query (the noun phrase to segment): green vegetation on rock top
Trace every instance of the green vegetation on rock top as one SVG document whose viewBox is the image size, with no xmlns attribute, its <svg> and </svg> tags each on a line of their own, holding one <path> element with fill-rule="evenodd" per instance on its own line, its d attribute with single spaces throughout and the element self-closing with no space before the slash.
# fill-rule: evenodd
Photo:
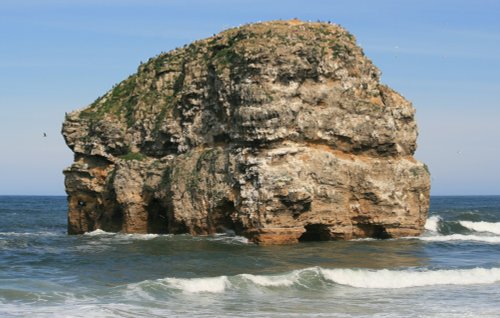
<svg viewBox="0 0 500 318">
<path fill-rule="evenodd" d="M 154 132 L 158 132 L 170 109 L 177 103 L 182 103 L 180 96 L 184 94 L 184 88 L 190 85 L 198 85 L 190 82 L 191 78 L 186 78 L 187 68 L 201 66 L 205 69 L 213 68 L 219 77 L 223 74 L 238 74 L 242 77 L 255 59 L 272 62 L 275 58 L 285 55 L 304 54 L 308 52 L 316 58 L 346 59 L 355 50 L 359 50 L 354 42 L 354 37 L 344 29 L 334 24 L 314 22 L 303 22 L 296 20 L 276 21 L 252 24 L 226 30 L 212 37 L 194 42 L 166 53 L 162 53 L 139 66 L 138 72 L 112 88 L 113 89 L 80 112 L 80 116 L 95 122 L 109 116 L 115 121 L 123 122 L 129 128 L 140 121 L 139 113 L 149 112 L 155 114 Z"/>
<path fill-rule="evenodd" d="M 130 152 L 124 155 L 120 156 L 121 159 L 126 160 L 134 160 L 141 161 L 145 159 L 146 157 L 145 155 L 139 152 Z"/>
</svg>

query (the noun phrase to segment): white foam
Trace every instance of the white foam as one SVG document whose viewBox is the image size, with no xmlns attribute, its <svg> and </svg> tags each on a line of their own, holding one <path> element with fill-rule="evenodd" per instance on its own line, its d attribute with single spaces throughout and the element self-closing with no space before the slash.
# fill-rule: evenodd
<svg viewBox="0 0 500 318">
<path fill-rule="evenodd" d="M 0 236 L 14 236 L 18 237 L 25 236 L 55 236 L 59 234 L 60 233 L 44 231 L 42 232 L 0 232 Z"/>
<path fill-rule="evenodd" d="M 146 280 L 138 283 L 134 283 L 126 285 L 126 289 L 124 292 L 125 297 L 131 299 L 141 299 L 146 300 L 153 301 L 156 299 L 147 291 L 147 287 L 152 285 L 156 285 L 159 283 L 148 280 Z M 159 284 L 163 285 L 161 282 Z"/>
<path fill-rule="evenodd" d="M 319 269 L 324 278 L 338 284 L 361 288 L 385 288 L 389 289 L 427 286 L 438 285 L 461 285 L 484 284 L 491 284 L 500 281 L 500 268 L 485 269 L 483 268 L 476 268 L 472 269 L 446 270 L 425 271 L 399 270 L 389 270 L 385 269 L 379 270 L 355 269 Z"/>
<path fill-rule="evenodd" d="M 246 237 L 234 235 L 222 234 L 216 234 L 215 239 L 215 240 L 230 243 L 237 243 L 247 244 L 250 242 L 249 241 Z"/>
<path fill-rule="evenodd" d="M 169 278 L 156 281 L 171 288 L 178 289 L 185 293 L 200 293 L 204 292 L 215 293 L 222 293 L 230 288 L 242 288 L 241 280 L 248 282 L 256 286 L 265 287 L 289 287 L 297 284 L 305 286 L 314 284 L 315 277 L 338 284 L 359 288 L 388 289 L 393 289 L 440 285 L 458 285 L 491 284 L 500 282 L 500 268 L 482 268 L 447 270 L 416 270 L 412 269 L 400 270 L 393 270 L 383 269 L 379 270 L 367 269 L 326 269 L 319 267 L 311 267 L 279 275 L 263 275 L 241 274 L 232 277 L 222 276 L 206 278 L 193 278 L 189 279 Z M 304 275 L 307 271 L 315 275 Z"/>
<path fill-rule="evenodd" d="M 248 238 L 241 236 L 236 236 L 232 237 L 232 239 L 233 241 L 245 244 L 249 244 L 250 243 L 248 239 Z"/>
<path fill-rule="evenodd" d="M 300 272 L 296 271 L 289 274 L 270 276 L 257 275 L 247 274 L 243 274 L 237 275 L 242 278 L 247 280 L 258 286 L 272 287 L 285 286 L 290 286 L 294 284 L 298 280 Z"/>
<path fill-rule="evenodd" d="M 359 242 L 366 241 L 378 241 L 382 239 L 379 239 L 367 237 L 365 238 L 359 238 L 349 240 L 351 241 L 361 241 Z"/>
<path fill-rule="evenodd" d="M 229 288 L 230 283 L 227 276 L 218 276 L 220 277 L 200 278 L 183 279 L 177 278 L 167 278 L 163 280 L 167 284 L 174 288 L 179 289 L 186 293 L 197 293 L 204 292 L 217 293 L 221 293 L 225 291 L 228 286 Z"/>
<path fill-rule="evenodd" d="M 114 233 L 107 232 L 100 229 L 96 229 L 96 230 L 89 232 L 84 233 L 84 235 L 91 236 L 109 235 L 114 235 Z"/>
<path fill-rule="evenodd" d="M 84 235 L 89 236 L 97 236 L 114 237 L 120 239 L 130 239 L 145 240 L 149 240 L 161 236 L 158 234 L 140 234 L 130 233 L 123 234 L 125 233 L 119 233 L 107 232 L 100 229 L 96 229 L 96 230 L 89 232 L 84 233 Z"/>
<path fill-rule="evenodd" d="M 416 237 L 417 239 L 425 241 L 441 242 L 450 241 L 471 241 L 491 243 L 500 243 L 500 236 L 488 236 L 474 235 L 452 234 L 453 235 L 430 236 L 426 236 Z"/>
<path fill-rule="evenodd" d="M 487 232 L 496 234 L 500 234 L 500 222 L 487 222 L 483 221 L 479 222 L 465 221 L 459 221 L 460 225 L 474 231 L 481 232 Z"/>
<path fill-rule="evenodd" d="M 437 215 L 433 215 L 427 219 L 424 227 L 426 230 L 434 232 L 438 232 L 439 228 L 439 222 L 443 221 L 441 217 Z"/>
<path fill-rule="evenodd" d="M 156 238 L 160 236 L 159 234 L 125 234 L 122 236 L 129 238 L 141 240 L 148 240 Z"/>
</svg>

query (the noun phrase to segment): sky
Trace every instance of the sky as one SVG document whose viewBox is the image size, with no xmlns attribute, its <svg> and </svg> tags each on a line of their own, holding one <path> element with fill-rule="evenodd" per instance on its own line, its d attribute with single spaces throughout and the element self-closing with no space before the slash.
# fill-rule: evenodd
<svg viewBox="0 0 500 318">
<path fill-rule="evenodd" d="M 225 29 L 247 23 L 270 20 L 298 18 L 307 21 L 330 21 L 342 25 L 354 34 L 367 55 L 382 72 L 382 81 L 410 100 L 416 109 L 419 129 L 418 150 L 414 156 L 427 164 L 431 172 L 431 195 L 500 195 L 500 0 L 420 0 L 416 1 L 364 0 L 309 0 L 305 1 L 287 0 L 78 0 L 1 0 L 0 8 L 0 195 L 64 195 L 64 181 L 62 170 L 72 164 L 73 154 L 65 144 L 60 132 L 65 112 L 86 106 L 136 70 L 140 62 L 198 39 L 208 37 Z"/>
</svg>

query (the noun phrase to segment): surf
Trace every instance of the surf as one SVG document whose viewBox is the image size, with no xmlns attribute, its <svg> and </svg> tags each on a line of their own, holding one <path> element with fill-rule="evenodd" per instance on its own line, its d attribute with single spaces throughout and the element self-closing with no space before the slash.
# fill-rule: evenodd
<svg viewBox="0 0 500 318">
<path fill-rule="evenodd" d="M 246 290 L 250 288 L 266 289 L 271 288 L 293 289 L 302 288 L 313 289 L 330 284 L 334 288 L 341 285 L 356 288 L 379 289 L 395 289 L 444 285 L 463 285 L 492 284 L 500 282 L 500 268 L 443 269 L 436 270 L 426 269 L 403 269 L 399 270 L 381 269 L 363 269 L 311 267 L 280 274 L 272 275 L 240 274 L 232 276 L 224 276 L 192 278 L 179 278 L 171 277 L 133 284 L 133 288 L 146 289 L 156 289 L 161 288 L 188 294 L 205 293 L 222 293 L 232 290 Z"/>
<path fill-rule="evenodd" d="M 464 220 L 444 220 L 440 215 L 432 215 L 427 220 L 424 227 L 426 232 L 417 239 L 430 242 L 447 242 L 470 241 L 497 244 L 495 243 L 500 243 L 500 236 L 494 234 L 500 234 L 500 222 L 491 222 L 479 221 L 479 222 Z"/>
<path fill-rule="evenodd" d="M 487 232 L 500 235 L 500 222 L 488 222 L 482 221 L 478 222 L 468 221 L 459 221 L 459 224 L 466 228 L 467 228 L 473 231 L 480 232 Z"/>
</svg>

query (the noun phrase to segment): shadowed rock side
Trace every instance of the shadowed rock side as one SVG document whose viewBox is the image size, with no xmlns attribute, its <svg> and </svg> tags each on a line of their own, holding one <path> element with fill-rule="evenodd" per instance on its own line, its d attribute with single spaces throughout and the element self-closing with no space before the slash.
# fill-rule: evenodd
<svg viewBox="0 0 500 318">
<path fill-rule="evenodd" d="M 357 45 L 353 36 L 337 25 L 292 20 L 252 24 L 225 31 L 215 36 L 160 55 L 139 66 L 138 71 L 86 108 L 67 114 L 62 131 L 67 144 L 75 154 L 75 163 L 64 171 L 69 202 L 68 233 L 77 234 L 98 229 L 131 233 L 188 233 L 200 235 L 231 231 L 262 244 L 294 243 L 299 241 L 347 239 L 368 237 L 387 238 L 421 234 L 429 205 L 429 174 L 425 166 L 412 158 L 416 145 L 417 131 L 412 104 L 379 81 L 380 73 Z"/>
</svg>

